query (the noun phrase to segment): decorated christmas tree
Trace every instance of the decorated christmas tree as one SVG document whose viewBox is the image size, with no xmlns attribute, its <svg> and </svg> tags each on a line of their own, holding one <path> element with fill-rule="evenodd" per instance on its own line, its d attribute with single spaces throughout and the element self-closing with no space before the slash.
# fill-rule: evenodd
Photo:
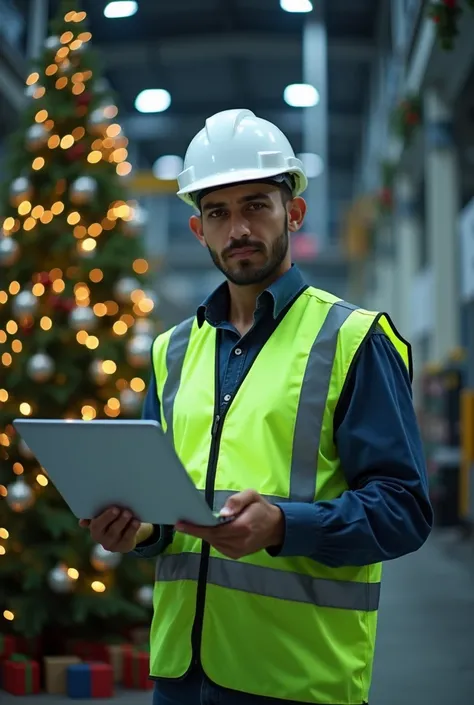
<svg viewBox="0 0 474 705">
<path fill-rule="evenodd" d="M 18 417 L 92 419 L 139 416 L 148 372 L 151 344 L 157 329 L 153 312 L 156 302 L 147 282 L 149 265 L 143 255 L 141 233 L 145 218 L 140 206 L 126 198 L 131 166 L 127 159 L 127 140 L 118 122 L 115 102 L 98 70 L 90 42 L 86 13 L 68 0 L 53 24 L 42 55 L 26 81 L 27 104 L 18 133 L 12 137 L 0 207 L 3 226 L 0 235 L 0 633 L 13 632 L 27 636 L 42 635 L 57 644 L 63 636 L 112 635 L 126 625 L 148 622 L 151 603 L 152 565 L 136 558 L 110 553 L 92 543 L 23 441 L 16 434 L 11 422 Z"/>
</svg>

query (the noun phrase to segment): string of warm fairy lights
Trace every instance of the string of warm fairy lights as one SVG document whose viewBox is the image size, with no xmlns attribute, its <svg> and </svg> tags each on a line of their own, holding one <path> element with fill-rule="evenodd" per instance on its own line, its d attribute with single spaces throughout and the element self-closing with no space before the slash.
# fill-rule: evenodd
<svg viewBox="0 0 474 705">
<path fill-rule="evenodd" d="M 129 276 L 118 281 L 114 289 L 114 298 L 93 304 L 93 286 L 105 279 L 101 267 L 91 267 L 86 280 L 75 283 L 70 301 L 61 300 L 68 280 L 77 280 L 78 266 L 70 265 L 63 269 L 55 268 L 34 274 L 30 283 L 22 288 L 18 281 L 11 281 L 6 290 L 0 290 L 0 308 L 10 302 L 13 316 L 0 331 L 0 345 L 10 347 L 0 355 L 1 364 L 6 370 L 14 364 L 14 356 L 23 352 L 22 332 L 29 333 L 37 323 L 41 331 L 49 332 L 55 324 L 46 297 L 57 297 L 58 310 L 67 310 L 77 344 L 92 351 L 100 348 L 99 319 L 110 318 L 114 320 L 104 333 L 120 338 L 132 332 L 127 345 L 127 358 L 131 368 L 147 367 L 155 328 L 148 318 L 156 303 L 153 293 L 140 287 L 139 280 Z M 33 152 L 47 147 L 48 151 L 62 150 L 73 159 L 85 158 L 91 167 L 105 161 L 115 166 L 116 175 L 126 177 L 133 171 L 128 158 L 128 141 L 119 124 L 112 122 L 118 114 L 117 106 L 108 104 L 89 114 L 88 84 L 93 77 L 93 71 L 74 71 L 74 56 L 80 55 L 92 37 L 91 33 L 73 25 L 80 25 L 87 17 L 86 12 L 69 11 L 63 19 L 72 26 L 59 37 L 50 37 L 45 45 L 55 51 L 54 59 L 43 71 L 49 79 L 57 77 L 54 86 L 57 91 L 70 90 L 77 99 L 77 114 L 79 118 L 88 116 L 88 131 L 94 138 L 87 153 L 85 146 L 86 128 L 77 125 L 69 134 L 59 135 L 54 120 L 43 107 L 38 110 L 27 136 L 27 147 Z M 135 236 L 140 232 L 145 216 L 136 202 L 114 201 L 100 222 L 85 223 L 80 207 L 89 201 L 94 182 L 86 176 L 78 179 L 68 193 L 72 208 L 65 218 L 75 239 L 78 258 L 93 260 L 101 235 L 120 226 L 125 235 Z M 64 216 L 67 205 L 66 193 L 68 186 L 66 179 L 60 179 L 56 185 L 54 202 L 47 208 L 34 201 L 34 190 L 28 179 L 21 175 L 12 185 L 11 202 L 17 212 L 16 217 L 7 217 L 2 224 L 3 243 L 7 243 L 7 263 L 14 263 L 20 254 L 14 234 L 34 232 L 39 224 L 50 225 L 56 218 Z M 89 372 L 96 385 L 116 389 L 103 403 L 85 398 L 78 411 L 67 412 L 63 417 L 92 420 L 98 416 L 100 404 L 106 416 L 113 418 L 137 405 L 145 389 L 145 380 L 137 373 L 132 379 L 116 378 L 118 370 L 117 363 L 111 359 L 96 359 Z M 46 472 L 41 466 L 36 472 L 34 488 L 23 480 L 24 466 L 19 460 L 11 465 L 17 481 L 11 487 L 20 486 L 24 494 L 11 492 L 10 488 L 0 485 L 0 497 L 5 498 L 14 512 L 20 512 L 30 507 L 48 483 Z M 81 575 L 76 568 L 61 563 L 50 574 L 50 586 L 58 592 L 71 591 Z M 14 413 L 28 417 L 37 412 L 33 400 L 15 400 L 6 388 L 0 388 L 0 405 L 9 403 Z M 90 560 L 94 568 L 101 573 L 115 566 L 121 557 L 97 547 Z M 54 375 L 54 362 L 40 354 L 30 374 L 36 382 L 47 382 Z M 41 100 L 46 94 L 39 71 L 33 71 L 26 80 L 26 95 L 33 100 Z M 17 441 L 12 424 L 0 431 L 0 448 L 6 461 Z M 147 273 L 150 264 L 143 258 L 136 258 L 132 265 L 133 273 L 139 276 Z M 32 155 L 31 172 L 48 168 L 48 158 Z M 5 555 L 10 534 L 6 528 L 0 526 L 0 556 Z M 90 588 L 98 594 L 107 590 L 106 577 L 90 581 Z M 20 457 L 31 460 L 33 455 L 21 440 L 17 447 Z M 146 585 L 140 596 L 144 605 L 150 602 L 150 591 Z M 3 617 L 11 622 L 15 616 L 11 610 L 4 610 Z M 120 315 L 120 304 L 131 308 L 131 312 Z M 55 384 L 67 381 L 56 374 Z"/>
</svg>

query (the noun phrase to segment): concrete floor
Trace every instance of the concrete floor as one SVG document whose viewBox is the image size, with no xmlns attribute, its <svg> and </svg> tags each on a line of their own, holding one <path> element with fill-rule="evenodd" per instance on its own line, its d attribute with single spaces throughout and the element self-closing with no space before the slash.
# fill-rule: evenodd
<svg viewBox="0 0 474 705">
<path fill-rule="evenodd" d="M 375 672 L 370 705 L 468 705 L 474 702 L 474 545 L 461 545 L 457 537 L 446 533 L 432 536 L 422 550 L 417 553 L 386 565 L 384 571 Z M 64 705 L 72 701 L 56 696 L 14 697 L 0 691 L 0 705 Z M 118 693 L 112 701 L 96 700 L 83 701 L 91 705 L 105 705 L 115 703 L 119 705 L 151 705 L 151 693 Z"/>
</svg>

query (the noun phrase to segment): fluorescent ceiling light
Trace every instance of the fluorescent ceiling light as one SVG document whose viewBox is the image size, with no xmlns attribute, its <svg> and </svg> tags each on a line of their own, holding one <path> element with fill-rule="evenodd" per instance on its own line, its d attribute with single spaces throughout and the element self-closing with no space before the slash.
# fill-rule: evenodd
<svg viewBox="0 0 474 705">
<path fill-rule="evenodd" d="M 110 19 L 123 18 L 132 16 L 138 11 L 138 3 L 134 0 L 115 0 L 108 3 L 104 10 L 104 16 Z"/>
<path fill-rule="evenodd" d="M 175 180 L 183 170 L 183 160 L 180 156 L 174 155 L 165 155 L 157 159 L 153 167 L 153 173 L 156 178 L 164 180 Z"/>
<path fill-rule="evenodd" d="M 319 94 L 316 88 L 309 84 L 291 84 L 286 87 L 284 91 L 284 99 L 287 104 L 292 107 L 312 107 L 318 104 L 320 99 Z"/>
<path fill-rule="evenodd" d="M 280 5 L 281 9 L 287 12 L 296 13 L 307 13 L 312 11 L 313 9 L 312 3 L 308 0 L 280 0 Z"/>
<path fill-rule="evenodd" d="M 313 153 L 302 153 L 297 155 L 300 160 L 302 161 L 306 174 L 308 178 L 315 178 L 319 176 L 324 170 L 324 163 L 320 155 Z"/>
<path fill-rule="evenodd" d="M 171 96 L 169 92 L 163 89 L 148 89 L 141 92 L 137 97 L 135 101 L 135 106 L 138 111 L 144 113 L 152 113 L 163 112 L 167 110 L 171 103 Z"/>
</svg>

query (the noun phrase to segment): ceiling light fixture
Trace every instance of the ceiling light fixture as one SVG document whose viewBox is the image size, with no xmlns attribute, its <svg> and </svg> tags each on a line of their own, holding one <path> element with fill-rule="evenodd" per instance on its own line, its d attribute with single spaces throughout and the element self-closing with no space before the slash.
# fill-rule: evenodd
<svg viewBox="0 0 474 705">
<path fill-rule="evenodd" d="M 287 104 L 292 107 L 302 107 L 306 108 L 315 106 L 319 103 L 320 97 L 316 88 L 309 84 L 291 84 L 286 87 L 284 91 L 284 99 Z"/>
<path fill-rule="evenodd" d="M 164 155 L 157 159 L 153 166 L 153 174 L 157 179 L 166 180 L 175 180 L 183 170 L 183 158 L 177 155 Z"/>
<path fill-rule="evenodd" d="M 296 156 L 302 161 L 307 178 L 316 178 L 321 175 L 324 170 L 324 163 L 320 155 L 313 153 L 301 153 Z"/>
<path fill-rule="evenodd" d="M 312 11 L 313 9 L 312 3 L 308 0 L 280 0 L 280 5 L 281 9 L 287 12 L 296 13 L 307 13 Z"/>
<path fill-rule="evenodd" d="M 169 107 L 171 103 L 171 95 L 167 90 L 161 89 L 148 89 L 141 92 L 137 97 L 135 101 L 136 110 L 142 113 L 157 113 L 166 111 Z"/>
<path fill-rule="evenodd" d="M 104 10 L 105 17 L 111 19 L 124 18 L 133 16 L 138 11 L 138 3 L 134 0 L 115 0 L 108 3 Z"/>
</svg>

